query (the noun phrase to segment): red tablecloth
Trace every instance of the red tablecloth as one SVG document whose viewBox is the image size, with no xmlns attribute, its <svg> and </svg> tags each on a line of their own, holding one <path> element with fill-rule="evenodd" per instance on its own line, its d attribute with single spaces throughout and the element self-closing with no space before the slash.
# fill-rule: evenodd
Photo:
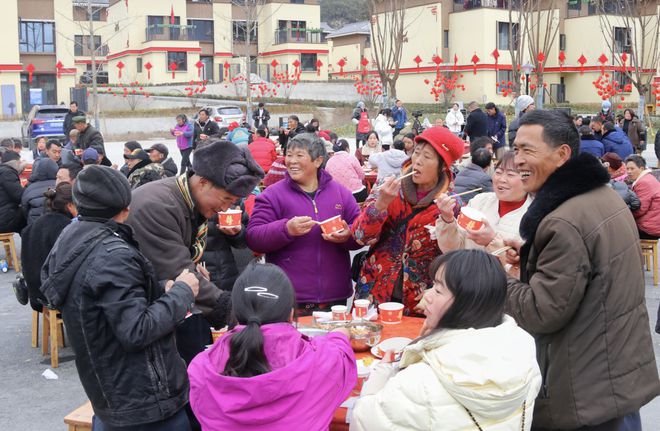
<svg viewBox="0 0 660 431">
<path fill-rule="evenodd" d="M 407 337 L 413 339 L 417 338 L 424 322 L 424 318 L 404 317 L 402 323 L 398 324 L 383 324 L 383 329 L 381 337 L 381 341 L 389 338 L 398 337 Z M 346 418 L 347 408 L 340 408 L 335 411 L 333 419 L 330 426 L 330 431 L 348 431 L 349 426 L 346 422 Z M 311 325 L 312 318 L 308 316 L 299 318 L 299 323 L 306 325 Z M 356 353 L 356 358 L 360 359 L 365 357 L 372 356 L 369 352 Z"/>
</svg>

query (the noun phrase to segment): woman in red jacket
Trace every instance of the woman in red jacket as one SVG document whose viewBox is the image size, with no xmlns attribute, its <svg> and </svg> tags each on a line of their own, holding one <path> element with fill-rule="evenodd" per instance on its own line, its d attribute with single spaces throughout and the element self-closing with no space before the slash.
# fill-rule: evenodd
<svg viewBox="0 0 660 431">
<path fill-rule="evenodd" d="M 629 178 L 633 181 L 632 185 L 632 189 L 637 195 L 641 203 L 640 209 L 633 212 L 641 239 L 658 239 L 660 236 L 660 183 L 646 166 L 646 162 L 644 158 L 638 155 L 631 155 L 626 160 L 626 168 Z"/>
<path fill-rule="evenodd" d="M 268 132 L 267 128 L 263 126 L 259 126 L 253 136 L 254 140 L 247 147 L 255 160 L 267 174 L 273 163 L 277 158 L 277 154 L 274 143 L 268 136 Z"/>
<path fill-rule="evenodd" d="M 402 177 L 414 171 L 413 175 L 402 179 L 388 178 L 379 189 L 375 189 L 366 201 L 361 213 L 352 226 L 353 235 L 359 243 L 371 245 L 360 272 L 356 287 L 356 298 L 371 298 L 375 304 L 391 301 L 403 302 L 405 315 L 413 314 L 425 290 L 433 285 L 428 269 L 432 261 L 440 252 L 425 226 L 434 225 L 439 213 L 438 207 L 433 201 L 441 193 L 448 189 L 451 179 L 450 165 L 463 154 L 463 142 L 444 127 L 431 127 L 415 138 L 416 144 L 410 166 L 403 168 Z"/>
</svg>

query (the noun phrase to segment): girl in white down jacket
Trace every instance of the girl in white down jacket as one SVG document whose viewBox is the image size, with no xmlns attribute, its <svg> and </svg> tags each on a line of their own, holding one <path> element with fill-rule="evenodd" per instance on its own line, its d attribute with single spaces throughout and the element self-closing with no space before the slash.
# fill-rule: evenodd
<svg viewBox="0 0 660 431">
<path fill-rule="evenodd" d="M 505 272 L 496 258 L 480 250 L 456 250 L 437 258 L 430 269 L 435 278 L 434 286 L 425 293 L 425 321 L 421 337 L 405 348 L 398 370 L 390 363 L 381 362 L 372 372 L 353 411 L 350 429 L 354 431 L 369 430 L 448 430 L 526 431 L 531 428 L 534 404 L 541 382 L 533 338 L 518 326 L 512 318 L 504 314 L 507 281 Z"/>
</svg>

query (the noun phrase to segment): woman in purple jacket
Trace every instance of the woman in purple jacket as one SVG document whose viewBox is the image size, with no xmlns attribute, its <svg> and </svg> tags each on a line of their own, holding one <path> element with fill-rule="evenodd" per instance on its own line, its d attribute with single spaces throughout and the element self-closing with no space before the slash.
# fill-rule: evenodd
<svg viewBox="0 0 660 431">
<path fill-rule="evenodd" d="M 190 384 L 190 404 L 203 429 L 207 431 L 234 430 L 252 431 L 327 430 L 335 411 L 351 392 L 357 381 L 355 356 L 350 346 L 348 329 L 340 328 L 322 337 L 309 338 L 299 332 L 292 324 L 296 302 L 291 283 L 284 273 L 274 265 L 260 264 L 252 262 L 236 281 L 232 294 L 232 306 L 238 325 L 221 338 L 210 349 L 195 356 L 188 369 Z"/>
<path fill-rule="evenodd" d="M 257 199 L 246 231 L 248 247 L 254 251 L 265 253 L 267 262 L 278 265 L 292 281 L 298 302 L 299 314 L 308 315 L 317 310 L 326 310 L 334 304 L 345 304 L 347 298 L 352 295 L 349 251 L 361 248 L 351 237 L 349 226 L 359 214 L 359 207 L 350 191 L 335 181 L 323 168 L 327 159 L 324 143 L 314 134 L 300 134 L 289 141 L 285 159 L 287 170 L 285 179 L 267 188 Z M 323 234 L 318 223 L 338 215 L 344 222 L 344 229 L 331 235 Z"/>
<path fill-rule="evenodd" d="M 193 133 L 194 131 L 185 114 L 180 114 L 176 116 L 177 125 L 170 130 L 171 134 L 176 137 L 176 142 L 182 157 L 180 174 L 185 173 L 187 169 L 191 169 L 190 155 L 193 150 Z"/>
</svg>

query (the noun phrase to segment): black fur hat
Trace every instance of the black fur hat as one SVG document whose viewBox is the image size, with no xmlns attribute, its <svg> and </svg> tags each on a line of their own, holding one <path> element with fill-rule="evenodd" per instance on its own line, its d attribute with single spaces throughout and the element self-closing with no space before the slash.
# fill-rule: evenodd
<svg viewBox="0 0 660 431">
<path fill-rule="evenodd" d="M 236 196 L 245 197 L 256 187 L 264 176 L 263 170 L 254 160 L 249 150 L 240 148 L 231 142 L 224 140 L 217 140 L 198 147 L 194 154 L 193 163 L 193 169 L 194 173 L 207 179 L 217 186 Z"/>
</svg>

